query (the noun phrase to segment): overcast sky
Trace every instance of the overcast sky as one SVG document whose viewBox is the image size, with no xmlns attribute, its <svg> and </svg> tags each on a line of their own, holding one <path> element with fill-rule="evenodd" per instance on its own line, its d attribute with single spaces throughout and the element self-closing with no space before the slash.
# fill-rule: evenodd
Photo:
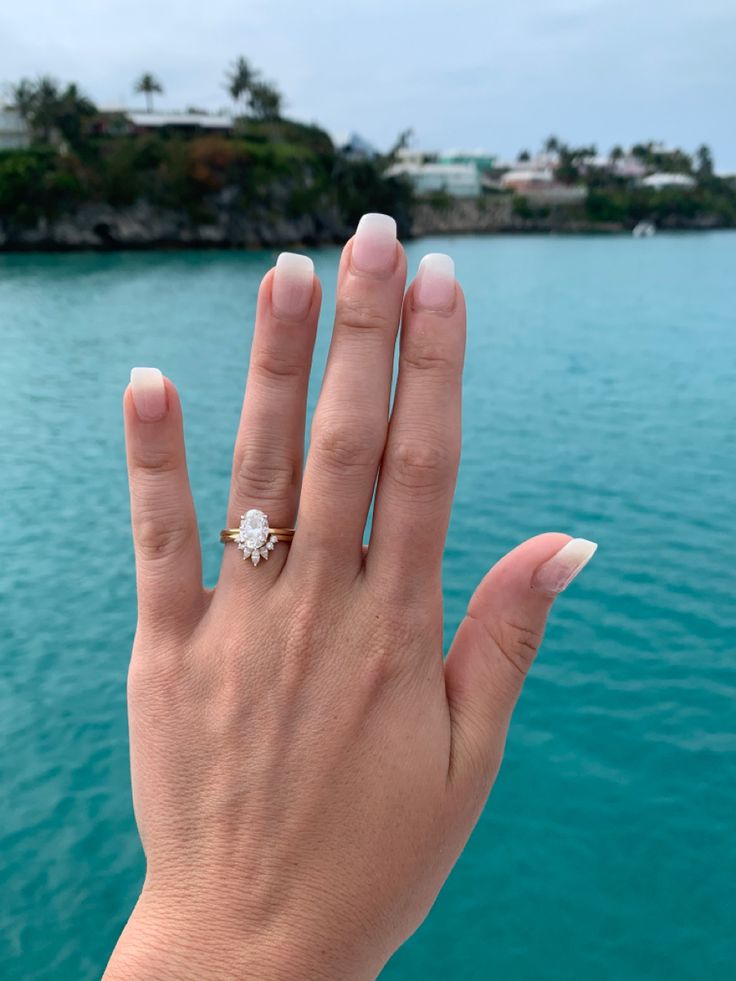
<svg viewBox="0 0 736 981">
<path fill-rule="evenodd" d="M 509 157 L 522 148 L 534 149 L 551 132 L 571 142 L 595 142 L 600 149 L 654 137 L 692 150 L 703 140 L 712 146 L 719 170 L 736 170 L 736 2 L 729 0 L 529 0 L 490 3 L 483 0 L 329 0 L 259 0 L 124 0 L 25 0 L 0 6 L 0 81 L 11 82 L 26 74 L 50 73 L 65 81 L 76 80 L 99 105 L 144 105 L 132 92 L 132 81 L 144 70 L 154 71 L 166 87 L 160 106 L 173 109 L 196 105 L 214 109 L 228 105 L 222 83 L 225 67 L 242 53 L 282 88 L 291 117 L 318 122 L 333 132 L 356 130 L 383 149 L 404 127 L 415 129 L 415 145 L 428 148 L 482 147 Z"/>
</svg>

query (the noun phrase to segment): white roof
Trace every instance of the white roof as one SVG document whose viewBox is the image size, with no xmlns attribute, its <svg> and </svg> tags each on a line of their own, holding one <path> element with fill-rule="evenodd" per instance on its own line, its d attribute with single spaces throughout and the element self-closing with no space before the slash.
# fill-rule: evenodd
<svg viewBox="0 0 736 981">
<path fill-rule="evenodd" d="M 185 113 L 127 112 L 126 114 L 134 125 L 144 127 L 161 127 L 172 126 L 199 127 L 211 129 L 230 129 L 233 125 L 232 117 L 197 113 Z"/>
<path fill-rule="evenodd" d="M 553 178 L 553 174 L 551 170 L 545 169 L 541 170 L 528 168 L 530 169 L 526 169 L 510 170 L 501 176 L 501 183 L 520 182 L 551 182 Z"/>
<path fill-rule="evenodd" d="M 478 172 L 475 164 L 458 163 L 416 163 L 410 161 L 393 165 L 387 172 L 391 175 L 398 174 L 416 175 L 418 174 L 463 177 L 471 176 L 475 178 Z"/>
<path fill-rule="evenodd" d="M 696 183 L 693 177 L 685 174 L 675 173 L 658 172 L 650 175 L 642 180 L 642 185 L 648 187 L 680 186 L 681 187 L 693 187 Z"/>
</svg>

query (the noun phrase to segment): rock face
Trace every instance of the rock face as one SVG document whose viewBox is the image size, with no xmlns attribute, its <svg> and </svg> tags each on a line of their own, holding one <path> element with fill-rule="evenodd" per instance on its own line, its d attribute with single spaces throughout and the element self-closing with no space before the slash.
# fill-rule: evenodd
<svg viewBox="0 0 736 981">
<path fill-rule="evenodd" d="M 442 205 L 421 201 L 415 205 L 412 224 L 412 234 L 418 236 L 433 234 L 451 234 L 497 232 L 513 227 L 514 219 L 511 195 L 500 195 L 478 199 L 454 199 Z"/>
<path fill-rule="evenodd" d="M 215 203 L 206 219 L 198 221 L 185 213 L 156 206 L 144 200 L 126 208 L 94 203 L 81 205 L 74 213 L 63 215 L 52 221 L 43 219 L 34 226 L 14 225 L 0 218 L 0 249 L 41 249 L 54 250 L 180 247 L 265 248 L 299 243 L 317 245 L 346 240 L 351 233 L 335 209 L 327 206 L 321 211 L 290 218 L 271 210 L 262 212 L 256 209 L 247 213 L 229 204 L 224 194 Z"/>
<path fill-rule="evenodd" d="M 198 220 L 185 212 L 161 207 L 142 200 L 126 208 L 100 203 L 84 204 L 72 213 L 50 220 L 43 219 L 33 226 L 16 225 L 0 217 L 0 250 L 47 250 L 181 248 L 281 248 L 299 244 L 309 246 L 345 242 L 353 232 L 333 204 L 328 203 L 296 217 L 288 217 L 288 207 L 273 199 L 269 205 L 256 205 L 246 211 L 236 203 L 235 189 L 226 188 L 208 203 L 207 216 Z M 450 199 L 441 203 L 419 200 L 407 220 L 401 222 L 402 236 L 418 237 L 427 235 L 520 232 L 598 233 L 627 231 L 629 227 L 621 223 L 592 222 L 583 213 L 561 208 L 550 208 L 545 216 L 525 217 L 515 211 L 511 194 L 495 194 L 476 199 Z M 659 224 L 664 228 L 691 229 L 722 227 L 715 216 L 701 215 L 687 220 L 676 216 Z"/>
</svg>

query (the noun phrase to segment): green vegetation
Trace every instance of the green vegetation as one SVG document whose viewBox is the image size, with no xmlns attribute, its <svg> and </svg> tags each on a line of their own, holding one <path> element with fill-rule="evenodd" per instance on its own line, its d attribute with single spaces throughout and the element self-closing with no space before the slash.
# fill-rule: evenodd
<svg viewBox="0 0 736 981">
<path fill-rule="evenodd" d="M 184 212 L 193 222 L 206 223 L 224 208 L 232 215 L 295 219 L 307 214 L 329 216 L 329 225 L 348 228 L 368 209 L 396 214 L 406 231 L 412 195 L 405 181 L 384 177 L 391 157 L 351 160 L 340 155 L 323 129 L 282 118 L 282 95 L 274 85 L 264 81 L 244 58 L 239 58 L 227 73 L 226 87 L 239 113 L 230 132 L 170 129 L 136 129 L 124 114 L 102 114 L 73 84 L 63 88 L 51 78 L 23 79 L 14 89 L 14 101 L 28 125 L 33 140 L 30 149 L 0 152 L 0 221 L 23 228 L 73 212 L 82 204 L 108 204 L 119 208 L 141 202 Z M 145 94 L 151 111 L 153 94 L 163 92 L 163 85 L 148 71 L 135 83 L 135 90 Z"/>
<path fill-rule="evenodd" d="M 366 210 L 394 214 L 403 235 L 411 229 L 414 199 L 409 181 L 385 173 L 411 139 L 411 130 L 403 131 L 385 157 L 339 152 L 323 129 L 284 118 L 282 93 L 242 56 L 226 70 L 224 86 L 234 105 L 234 123 L 225 129 L 190 126 L 186 119 L 162 127 L 122 113 L 101 112 L 75 84 L 62 85 L 48 76 L 22 80 L 12 89 L 13 102 L 26 122 L 32 142 L 28 149 L 0 151 L 0 232 L 6 241 L 17 240 L 46 222 L 77 214 L 87 204 L 121 209 L 140 204 L 173 212 L 195 226 L 214 225 L 217 241 L 229 241 L 229 228 L 241 228 L 239 241 L 258 241 L 258 230 L 243 237 L 243 226 L 266 229 L 265 240 L 278 234 L 312 235 L 319 241 L 343 238 Z M 513 196 L 513 216 L 538 227 L 630 227 L 645 218 L 663 227 L 736 227 L 736 182 L 716 177 L 712 152 L 703 144 L 691 155 L 654 142 L 638 143 L 628 151 L 616 145 L 603 160 L 592 145 L 571 146 L 552 134 L 544 143 L 541 161 L 522 149 L 517 158 L 522 168 L 554 167 L 554 182 Z M 688 176 L 692 186 L 646 187 L 638 178 L 654 171 Z M 135 81 L 134 90 L 144 95 L 150 113 L 154 97 L 165 89 L 153 72 L 145 72 Z M 440 190 L 424 199 L 441 216 L 455 209 L 455 198 Z M 485 193 L 508 195 L 499 185 Z M 477 206 L 483 212 L 487 198 L 480 197 Z M 567 188 L 585 188 L 586 195 L 574 193 Z"/>
<path fill-rule="evenodd" d="M 655 141 L 635 144 L 627 155 L 621 146 L 614 146 L 605 159 L 598 158 L 595 145 L 570 146 L 555 136 L 549 136 L 541 149 L 556 160 L 554 179 L 561 185 L 586 187 L 587 195 L 584 204 L 552 206 L 557 224 L 566 218 L 629 228 L 642 220 L 653 221 L 658 227 L 736 227 L 736 184 L 715 175 L 713 156 L 708 146 L 702 144 L 691 156 L 681 149 L 666 149 Z M 628 158 L 641 165 L 642 172 L 684 175 L 692 180 L 693 187 L 671 185 L 655 188 L 644 186 L 634 177 L 628 176 L 620 165 Z M 536 207 L 520 195 L 514 199 L 514 213 L 523 219 L 543 220 L 550 215 L 551 209 Z M 526 150 L 517 159 L 530 159 Z"/>
</svg>

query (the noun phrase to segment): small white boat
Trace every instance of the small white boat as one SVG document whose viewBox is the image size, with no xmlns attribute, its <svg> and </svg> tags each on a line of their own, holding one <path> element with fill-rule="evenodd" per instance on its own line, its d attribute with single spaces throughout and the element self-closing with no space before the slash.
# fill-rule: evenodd
<svg viewBox="0 0 736 981">
<path fill-rule="evenodd" d="M 656 231 L 656 227 L 653 222 L 642 220 L 632 229 L 632 235 L 637 238 L 645 238 L 654 236 Z"/>
</svg>

